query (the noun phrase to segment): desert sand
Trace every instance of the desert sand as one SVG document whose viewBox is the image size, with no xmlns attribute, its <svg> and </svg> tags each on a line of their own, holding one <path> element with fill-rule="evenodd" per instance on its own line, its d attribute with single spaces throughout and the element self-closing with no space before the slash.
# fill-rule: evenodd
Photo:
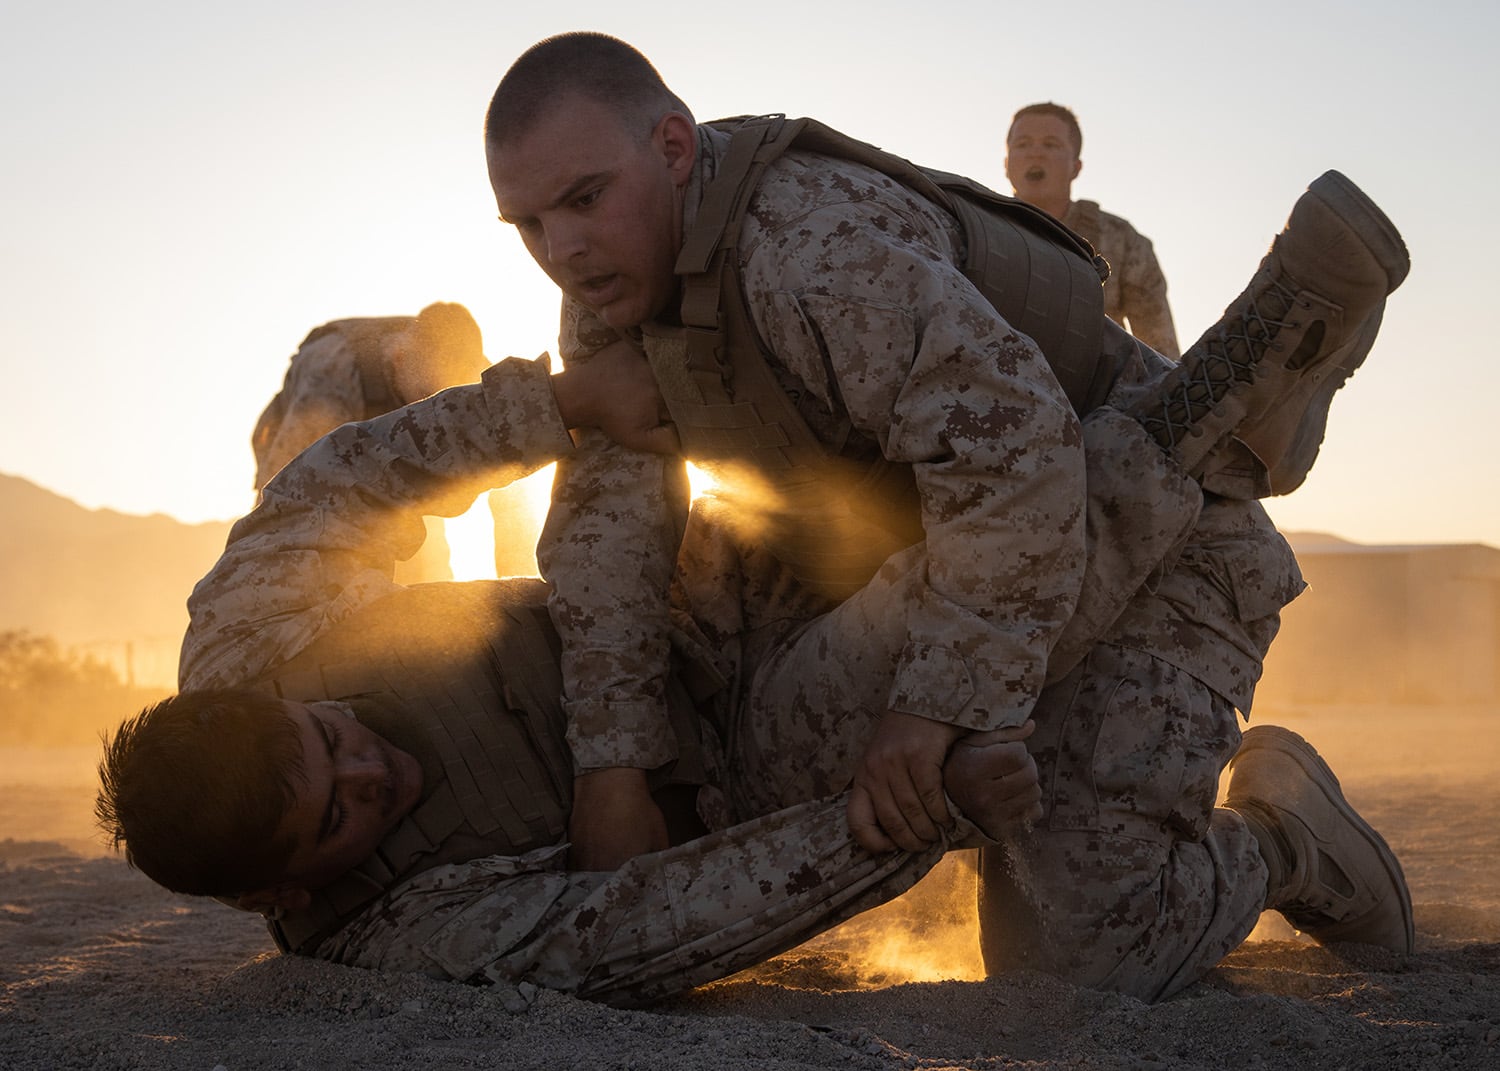
<svg viewBox="0 0 1500 1071">
<path fill-rule="evenodd" d="M 1416 907 L 1417 951 L 1410 958 L 1372 949 L 1332 951 L 1308 942 L 1270 914 L 1244 946 L 1181 996 L 1154 1006 L 1025 973 L 981 980 L 974 943 L 969 870 L 957 859 L 899 901 L 758 969 L 650 1011 L 622 1011 L 544 992 L 527 1008 L 512 1011 L 490 990 L 278 956 L 254 917 L 161 891 L 107 852 L 91 831 L 93 748 L 0 750 L 0 1067 L 8 1069 L 135 1068 L 240 1071 L 301 1068 L 731 1069 L 1268 1068 L 1497 1068 L 1500 1063 L 1500 754 L 1494 731 L 1500 710 L 1450 708 L 1262 710 L 1255 717 L 1303 731 L 1339 772 L 1349 796 L 1385 835 L 1404 863 Z"/>
</svg>

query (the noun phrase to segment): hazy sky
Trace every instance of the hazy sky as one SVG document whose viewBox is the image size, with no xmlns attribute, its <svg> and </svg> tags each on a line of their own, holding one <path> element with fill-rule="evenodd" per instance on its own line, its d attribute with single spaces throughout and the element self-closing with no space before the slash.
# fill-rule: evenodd
<svg viewBox="0 0 1500 1071">
<path fill-rule="evenodd" d="M 483 168 L 481 121 L 491 90 L 512 59 L 542 36 L 570 29 L 603 29 L 640 46 L 701 118 L 766 110 L 811 115 L 903 155 L 1001 187 L 1004 126 L 1016 106 L 1048 98 L 1072 105 L 1085 127 L 1084 169 L 1074 191 L 1130 219 L 1157 244 L 1183 342 L 1196 337 L 1243 286 L 1298 193 L 1326 167 L 1342 169 L 1381 203 L 1405 234 L 1415 264 L 1366 366 L 1339 396 L 1322 459 L 1303 490 L 1270 506 L 1283 528 L 1330 531 L 1365 542 L 1480 541 L 1500 545 L 1500 459 L 1491 430 L 1500 381 L 1487 314 L 1496 303 L 1500 97 L 1492 50 L 1500 39 L 1500 4 L 1487 0 L 1212 3 L 831 3 L 568 4 L 564 14 L 514 2 L 347 2 L 7 2 L 0 41 L 3 242 L 0 246 L 0 303 L 10 418 L 0 423 L 0 472 L 23 476 L 89 506 L 199 520 L 232 518 L 251 506 L 249 431 L 309 328 L 342 316 L 410 314 L 433 300 L 463 301 L 477 315 L 492 359 L 555 348 L 557 294 L 495 215 Z"/>
</svg>

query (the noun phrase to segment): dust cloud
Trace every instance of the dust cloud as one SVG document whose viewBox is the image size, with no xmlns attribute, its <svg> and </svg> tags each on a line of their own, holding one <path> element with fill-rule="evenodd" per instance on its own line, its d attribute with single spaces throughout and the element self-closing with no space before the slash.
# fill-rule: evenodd
<svg viewBox="0 0 1500 1071">
<path fill-rule="evenodd" d="M 951 856 L 910 893 L 774 960 L 652 1012 L 622 1012 L 550 993 L 516 1014 L 492 990 L 338 967 L 274 954 L 263 928 L 219 905 L 168 895 L 109 855 L 91 822 L 99 715 L 40 701 L 36 686 L 11 689 L 0 717 L 0 1061 L 10 1067 L 260 1067 L 273 1051 L 284 1066 L 442 1067 L 457 1059 L 474 1068 L 596 1066 L 602 1053 L 623 1067 L 746 1069 L 903 1068 L 1271 1066 L 1310 1071 L 1335 1066 L 1492 1068 L 1500 1064 L 1500 699 L 1494 626 L 1500 614 L 1492 548 L 1448 548 L 1436 556 L 1405 547 L 1395 556 L 1303 557 L 1313 588 L 1289 608 L 1255 706 L 1252 723 L 1284 724 L 1312 741 L 1339 776 L 1347 795 L 1393 847 L 1405 870 L 1415 906 L 1417 952 L 1408 958 L 1377 950 L 1328 950 L 1309 943 L 1273 913 L 1221 966 L 1179 998 L 1156 1006 L 1082 989 L 1028 971 L 984 980 L 978 952 L 972 855 Z M 142 704 L 116 691 L 105 703 L 110 726 Z"/>
<path fill-rule="evenodd" d="M 1272 914 L 1254 938 L 1180 998 L 1156 1005 L 1081 989 L 1028 971 L 981 980 L 973 915 L 974 873 L 962 857 L 950 859 L 904 897 L 750 972 L 705 988 L 657 1011 L 623 1012 L 548 992 L 517 1014 L 492 990 L 275 955 L 263 928 L 218 904 L 169 895 L 105 854 L 90 824 L 96 746 L 0 747 L 0 1063 L 14 1069 L 125 1067 L 179 1069 L 357 1065 L 375 1071 L 421 1066 L 492 1068 L 597 1066 L 770 1071 L 941 1067 L 964 1071 L 1020 1065 L 1042 1069 L 1265 1066 L 1310 1071 L 1339 1066 L 1494 1068 L 1500 1057 L 1500 798 L 1494 779 L 1493 708 L 1405 707 L 1257 711 L 1257 720 L 1279 720 L 1314 740 L 1341 776 L 1351 797 L 1398 852 L 1413 891 L 1417 954 L 1334 952 L 1303 942 Z"/>
</svg>

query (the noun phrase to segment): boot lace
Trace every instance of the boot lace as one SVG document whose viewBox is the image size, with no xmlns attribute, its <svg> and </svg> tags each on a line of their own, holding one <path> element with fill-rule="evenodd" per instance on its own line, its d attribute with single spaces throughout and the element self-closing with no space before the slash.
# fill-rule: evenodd
<svg viewBox="0 0 1500 1071">
<path fill-rule="evenodd" d="M 1168 451 L 1189 435 L 1194 424 L 1204 418 L 1237 387 L 1254 382 L 1257 370 L 1280 330 L 1300 325 L 1289 317 L 1295 306 L 1295 293 L 1278 277 L 1271 280 L 1264 291 L 1251 297 L 1242 314 L 1208 332 L 1189 353 L 1195 355 L 1171 372 L 1172 379 L 1160 392 L 1158 405 L 1139 416 L 1141 424 Z"/>
</svg>

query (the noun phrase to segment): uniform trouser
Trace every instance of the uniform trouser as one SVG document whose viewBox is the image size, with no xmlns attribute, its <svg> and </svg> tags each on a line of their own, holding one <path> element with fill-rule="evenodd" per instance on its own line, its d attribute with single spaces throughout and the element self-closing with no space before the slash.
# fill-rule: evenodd
<svg viewBox="0 0 1500 1071">
<path fill-rule="evenodd" d="M 1153 587 L 1171 572 L 1172 588 L 1197 593 L 1205 605 L 1224 602 L 1223 584 L 1194 575 L 1193 539 L 1203 499 L 1199 487 L 1172 468 L 1133 421 L 1106 410 L 1084 422 L 1089 462 L 1089 565 L 1080 610 L 1054 649 L 1047 685 L 1034 710 L 1038 731 L 1030 744 L 1042 778 L 1044 818 L 1030 834 L 981 853 L 980 929 L 988 967 L 1028 966 L 1155 1000 L 1198 978 L 1250 932 L 1264 901 L 1266 874 L 1252 836 L 1236 814 L 1213 808 L 1218 776 L 1240 741 L 1234 705 L 1192 675 L 1140 649 L 1104 642 L 1121 613 L 1130 611 L 1137 634 L 1157 607 Z M 713 590 L 689 583 L 686 602 L 722 643 L 739 634 L 741 673 L 725 778 L 733 807 L 740 815 L 759 814 L 845 789 L 887 702 L 897 657 L 906 643 L 905 613 L 925 572 L 924 545 L 895 554 L 864 589 L 834 607 L 805 592 L 767 553 L 741 540 L 733 547 L 690 538 L 686 547 L 693 573 Z M 1199 629 L 1180 613 L 1180 599 L 1167 628 L 1190 647 L 1224 643 L 1224 615 Z"/>
<path fill-rule="evenodd" d="M 1213 808 L 1219 775 L 1239 744 L 1240 732 L 1234 707 L 1186 672 L 1142 652 L 1101 643 L 1067 676 L 1044 691 L 1033 714 L 1039 728 L 1029 743 L 1042 780 L 1044 817 L 1029 833 L 980 852 L 981 948 L 988 971 L 1036 968 L 1084 985 L 1115 990 L 1148 1000 L 1161 999 L 1199 978 L 1245 938 L 1253 927 L 1265 900 L 1266 871 L 1253 836 L 1235 812 Z"/>
</svg>

